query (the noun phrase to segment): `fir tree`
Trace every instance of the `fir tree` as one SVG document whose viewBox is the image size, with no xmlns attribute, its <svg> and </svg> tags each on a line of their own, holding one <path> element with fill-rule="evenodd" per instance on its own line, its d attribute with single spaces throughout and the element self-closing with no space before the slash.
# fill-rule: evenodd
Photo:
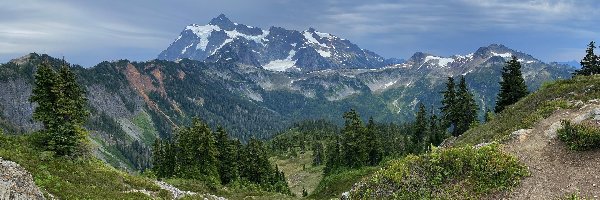
<svg viewBox="0 0 600 200">
<path fill-rule="evenodd" d="M 344 165 L 352 168 L 357 167 L 365 166 L 368 162 L 368 144 L 365 132 L 365 128 L 363 125 L 359 115 L 353 108 L 351 111 L 344 113 L 345 125 L 344 129 L 342 131 L 343 140 L 342 145 L 342 154 Z"/>
<path fill-rule="evenodd" d="M 471 124 L 477 120 L 477 105 L 472 94 L 468 90 L 464 76 L 462 75 L 458 86 L 457 97 L 457 122 L 455 129 L 453 131 L 453 136 L 458 136 L 465 132 L 470 128 Z"/>
<path fill-rule="evenodd" d="M 218 151 L 216 145 L 216 141 L 213 134 L 207 124 L 197 118 L 193 118 L 191 127 L 182 128 L 178 132 L 176 144 L 179 149 L 178 154 L 179 167 L 177 172 L 180 177 L 185 178 L 204 180 L 214 184 L 219 182 L 217 163 L 217 155 Z"/>
<path fill-rule="evenodd" d="M 441 126 L 440 121 L 432 109 L 430 116 L 429 123 L 429 132 L 430 136 L 428 137 L 429 139 L 429 143 L 435 146 L 437 146 L 441 144 L 445 138 L 445 131 Z"/>
<path fill-rule="evenodd" d="M 424 145 L 425 136 L 429 135 L 428 134 L 428 129 L 427 112 L 425 107 L 423 103 L 419 103 L 418 107 L 418 111 L 415 118 L 413 133 L 412 141 L 413 147 L 413 152 L 416 153 L 422 152 Z"/>
<path fill-rule="evenodd" d="M 372 166 L 374 166 L 378 164 L 382 159 L 383 154 L 382 151 L 383 151 L 381 145 L 380 134 L 372 117 L 370 117 L 366 127 L 368 154 L 368 164 Z"/>
<path fill-rule="evenodd" d="M 29 101 L 37 103 L 33 116 L 34 119 L 43 123 L 44 127 L 42 140 L 42 144 L 48 149 L 54 151 L 58 155 L 78 155 L 87 153 L 87 136 L 88 132 L 82 127 L 90 113 L 86 109 L 87 100 L 85 97 L 85 91 L 78 85 L 75 75 L 68 66 L 62 66 L 56 73 L 47 62 L 43 62 L 38 68 L 35 75 L 34 87 Z"/>
<path fill-rule="evenodd" d="M 594 54 L 595 45 L 594 41 L 591 41 L 588 46 L 585 57 L 581 60 L 580 64 L 581 64 L 582 68 L 574 73 L 576 75 L 589 75 L 600 74 L 600 57 Z"/>
<path fill-rule="evenodd" d="M 324 169 L 324 174 L 329 174 L 339 168 L 342 164 L 340 153 L 340 144 L 339 137 L 334 135 L 334 139 L 327 145 L 326 164 L 325 162 L 326 165 Z"/>
<path fill-rule="evenodd" d="M 497 98 L 496 102 L 495 113 L 498 113 L 505 109 L 509 105 L 513 104 L 528 94 L 527 87 L 521 73 L 521 64 L 514 55 L 511 60 L 507 62 L 503 69 L 502 76 L 502 80 L 500 83 L 500 91 Z"/>
<path fill-rule="evenodd" d="M 323 144 L 322 146 L 321 142 L 315 142 L 313 146 L 313 163 L 312 161 L 313 166 L 318 166 L 322 164 L 324 160 L 323 159 Z"/>
<path fill-rule="evenodd" d="M 219 175 L 222 184 L 227 184 L 238 178 L 237 155 L 237 150 L 234 144 L 229 138 L 227 133 L 223 127 L 218 126 L 216 133 L 216 138 L 218 150 L 218 157 L 219 168 L 218 166 Z"/>
<path fill-rule="evenodd" d="M 448 77 L 448 81 L 446 84 L 446 89 L 443 93 L 443 97 L 441 110 L 441 114 L 442 114 L 441 118 L 443 121 L 443 127 L 446 128 L 455 129 L 456 126 L 458 122 L 457 121 L 457 96 L 455 88 L 454 78 L 450 77 Z"/>
</svg>

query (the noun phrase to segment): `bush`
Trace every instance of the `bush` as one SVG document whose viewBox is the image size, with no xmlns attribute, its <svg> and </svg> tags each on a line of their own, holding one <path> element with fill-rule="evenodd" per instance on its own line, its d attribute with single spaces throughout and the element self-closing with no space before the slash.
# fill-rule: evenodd
<svg viewBox="0 0 600 200">
<path fill-rule="evenodd" d="M 376 172 L 374 176 L 358 184 L 351 192 L 351 199 L 385 199 L 389 198 L 398 199 L 478 199 L 484 195 L 508 189 L 517 185 L 521 178 L 528 175 L 527 168 L 519 163 L 517 159 L 501 151 L 497 144 L 492 144 L 481 148 L 467 147 L 440 149 L 433 149 L 431 153 L 419 156 L 411 155 L 399 160 L 391 161 L 386 168 Z"/>
<path fill-rule="evenodd" d="M 594 125 L 586 123 L 578 124 L 574 124 L 568 121 L 562 121 L 563 128 L 559 129 L 558 132 L 559 139 L 566 143 L 569 148 L 573 150 L 583 151 L 586 150 L 595 149 L 600 147 L 600 128 L 594 126 Z"/>
</svg>

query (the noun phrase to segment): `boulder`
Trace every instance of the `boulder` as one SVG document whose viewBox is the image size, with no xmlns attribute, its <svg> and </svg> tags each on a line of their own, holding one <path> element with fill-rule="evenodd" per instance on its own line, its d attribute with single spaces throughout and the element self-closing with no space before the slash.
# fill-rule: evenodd
<svg viewBox="0 0 600 200">
<path fill-rule="evenodd" d="M 0 199 L 21 200 L 41 200 L 46 199 L 40 190 L 37 186 L 36 186 L 30 173 L 18 164 L 14 162 L 3 160 L 0 156 Z"/>
</svg>

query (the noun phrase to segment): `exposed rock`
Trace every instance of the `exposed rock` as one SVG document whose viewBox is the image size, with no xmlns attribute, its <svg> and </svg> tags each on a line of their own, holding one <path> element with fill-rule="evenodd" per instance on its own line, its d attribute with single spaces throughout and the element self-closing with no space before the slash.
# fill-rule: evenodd
<svg viewBox="0 0 600 200">
<path fill-rule="evenodd" d="M 519 141 L 519 142 L 523 141 L 527 138 L 528 134 L 530 134 L 533 129 L 521 129 L 516 131 L 515 131 L 511 133 L 510 137 Z"/>
<path fill-rule="evenodd" d="M 37 186 L 36 186 L 30 173 L 16 163 L 11 161 L 5 161 L 0 156 L 0 199 L 23 200 L 27 200 L 34 199 L 36 200 L 45 199 L 42 193 Z"/>
</svg>

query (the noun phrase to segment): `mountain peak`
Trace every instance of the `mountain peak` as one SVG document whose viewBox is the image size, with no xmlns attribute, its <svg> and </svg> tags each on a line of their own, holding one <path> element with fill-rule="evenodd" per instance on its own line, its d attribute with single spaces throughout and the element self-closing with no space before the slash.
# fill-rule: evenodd
<svg viewBox="0 0 600 200">
<path fill-rule="evenodd" d="M 227 29 L 233 29 L 235 26 L 235 24 L 228 18 L 223 14 L 221 14 L 215 18 L 214 18 L 208 23 L 211 25 L 219 26 L 220 28 Z"/>
</svg>

